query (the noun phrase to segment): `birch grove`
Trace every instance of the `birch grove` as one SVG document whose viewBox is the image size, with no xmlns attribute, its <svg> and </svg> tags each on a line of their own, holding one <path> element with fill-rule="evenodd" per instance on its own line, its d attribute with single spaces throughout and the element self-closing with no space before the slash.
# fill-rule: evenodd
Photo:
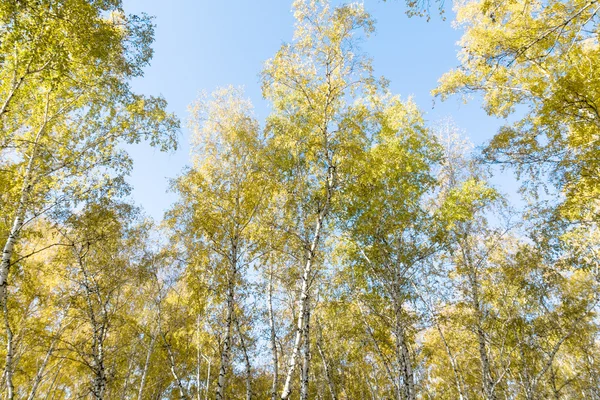
<svg viewBox="0 0 600 400">
<path fill-rule="evenodd" d="M 294 32 L 264 64 L 259 77 L 265 107 L 256 107 L 242 87 L 228 86 L 198 96 L 188 108 L 189 164 L 169 182 L 175 200 L 157 223 L 132 201 L 128 179 L 133 162 L 125 150 L 142 141 L 161 151 L 176 150 L 180 121 L 161 96 L 140 95 L 132 89 L 151 61 L 155 21 L 145 14 L 127 15 L 120 0 L 8 0 L 0 2 L 0 301 L 2 316 L 0 335 L 0 397 L 8 399 L 166 399 L 197 400 L 506 399 L 600 399 L 599 255 L 598 110 L 598 6 L 595 1 L 455 1 L 456 26 L 461 35 L 458 66 L 442 76 L 432 94 L 444 100 L 456 93 L 475 97 L 489 114 L 505 118 L 499 132 L 477 149 L 451 119 L 433 122 L 407 93 L 396 93 L 387 78 L 380 77 L 364 48 L 377 27 L 368 2 L 293 1 Z M 500 168 L 521 180 L 520 203 L 496 183 Z M 432 17 L 430 2 L 407 1 L 408 15 Z"/>
</svg>

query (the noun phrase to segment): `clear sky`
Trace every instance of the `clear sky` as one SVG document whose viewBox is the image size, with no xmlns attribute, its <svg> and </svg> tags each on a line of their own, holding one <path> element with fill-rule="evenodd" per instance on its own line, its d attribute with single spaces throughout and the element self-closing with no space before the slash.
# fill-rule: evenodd
<svg viewBox="0 0 600 400">
<path fill-rule="evenodd" d="M 189 162 L 189 134 L 185 126 L 188 116 L 187 107 L 202 91 L 211 92 L 218 87 L 230 85 L 243 86 L 247 95 L 254 103 L 259 120 L 265 118 L 269 107 L 261 96 L 259 74 L 265 61 L 273 55 L 282 44 L 292 40 L 294 20 L 291 11 L 292 0 L 173 0 L 169 1 L 149 0 L 123 0 L 126 13 L 145 12 L 156 17 L 156 37 L 152 65 L 146 69 L 145 76 L 132 83 L 137 92 L 152 95 L 162 94 L 168 101 L 170 110 L 176 113 L 182 121 L 179 151 L 166 155 L 143 144 L 127 148 L 134 159 L 134 169 L 129 181 L 134 187 L 133 200 L 158 221 L 164 212 L 176 199 L 175 195 L 167 192 L 169 178 L 176 177 Z M 391 81 L 391 90 L 405 98 L 411 95 L 424 112 L 429 124 L 450 116 L 463 129 L 476 146 L 484 144 L 498 128 L 500 121 L 486 115 L 478 98 L 465 105 L 458 97 L 442 102 L 437 99 L 433 108 L 433 98 L 430 93 L 443 73 L 458 65 L 456 54 L 461 31 L 452 28 L 453 13 L 448 9 L 445 22 L 435 14 L 428 23 L 424 18 L 406 17 L 404 1 L 364 0 L 365 6 L 376 21 L 376 33 L 362 44 L 362 49 L 372 57 L 376 75 L 385 77 Z"/>
</svg>

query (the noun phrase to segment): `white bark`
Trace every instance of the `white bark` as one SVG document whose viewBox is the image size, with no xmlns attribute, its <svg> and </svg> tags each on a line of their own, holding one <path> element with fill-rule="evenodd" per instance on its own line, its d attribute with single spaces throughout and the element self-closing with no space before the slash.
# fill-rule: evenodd
<svg viewBox="0 0 600 400">
<path fill-rule="evenodd" d="M 152 335 L 150 344 L 149 344 L 143 369 L 138 392 L 138 400 L 142 400 L 148 371 L 153 350 L 157 336 L 158 336 L 156 331 Z"/>
<path fill-rule="evenodd" d="M 361 304 L 358 305 L 365 328 L 366 332 L 371 340 L 377 353 L 383 364 L 388 379 L 393 385 L 396 393 L 396 397 L 399 398 L 400 396 L 400 388 L 399 384 L 393 376 L 389 361 L 379 346 L 379 344 L 375 336 L 372 328 L 368 322 L 366 318 L 363 310 Z"/>
<path fill-rule="evenodd" d="M 130 385 L 130 380 L 136 359 L 136 345 L 134 345 L 131 352 L 129 357 L 129 361 L 127 369 L 127 374 L 126 374 L 123 386 L 122 393 L 121 397 L 125 398 L 129 397 L 126 395 Z M 114 369 L 114 364 L 113 367 Z"/>
<path fill-rule="evenodd" d="M 406 399 L 409 400 L 416 400 L 416 395 L 414 385 L 414 376 L 410 354 L 409 348 L 408 348 L 405 330 L 402 319 L 402 310 L 400 305 L 396 305 L 395 326 L 394 332 L 396 341 L 396 353 L 399 370 L 398 371 L 398 386 L 403 388 L 403 394 L 398 400 Z"/>
<path fill-rule="evenodd" d="M 105 393 L 107 381 L 107 376 L 105 366 L 104 342 L 108 331 L 108 317 L 105 309 L 103 300 L 97 283 L 90 279 L 86 266 L 86 255 L 89 250 L 89 242 L 86 249 L 75 250 L 79 265 L 83 278 L 82 285 L 84 290 L 85 298 L 89 320 L 92 330 L 92 354 L 91 367 L 94 377 L 91 390 L 93 397 L 97 400 L 103 400 Z M 101 309 L 98 313 L 94 306 L 94 301 Z"/>
<path fill-rule="evenodd" d="M 316 322 L 317 324 L 317 342 L 316 340 L 317 349 L 321 358 L 328 386 L 332 400 L 337 400 L 336 390 L 334 385 L 331 371 L 325 353 L 323 349 L 323 344 L 322 329 L 319 323 L 318 318 Z"/>
<path fill-rule="evenodd" d="M 196 381 L 197 386 L 196 390 L 196 394 L 197 400 L 201 400 L 201 362 L 200 339 L 200 314 L 197 315 L 196 327 L 197 355 L 196 353 L 197 358 Z"/>
<path fill-rule="evenodd" d="M 310 307 L 306 307 L 306 314 L 304 319 L 303 342 L 303 360 L 301 377 L 300 400 L 308 400 L 309 392 L 309 376 L 311 355 L 310 350 Z"/>
<path fill-rule="evenodd" d="M 177 372 L 176 368 L 176 364 L 174 354 L 171 346 L 166 337 L 166 334 L 163 333 L 162 335 L 168 355 L 170 366 L 170 370 L 172 375 L 175 380 L 176 385 L 180 395 L 180 400 L 187 400 L 188 398 L 185 388 Z"/>
<path fill-rule="evenodd" d="M 480 289 L 479 273 L 478 268 L 483 259 L 477 262 L 473 259 L 472 250 L 469 241 L 468 227 L 465 228 L 467 233 L 463 233 L 462 237 L 459 243 L 460 249 L 464 264 L 467 269 L 468 289 L 471 303 L 475 316 L 475 333 L 477 338 L 482 378 L 482 387 L 485 399 L 490 400 L 496 400 L 494 388 L 495 384 L 492 375 L 491 365 L 488 355 L 487 343 L 483 326 L 483 312 L 479 293 Z"/>
<path fill-rule="evenodd" d="M 246 370 L 246 400 L 252 400 L 252 388 L 251 384 L 252 380 L 252 368 L 246 344 L 237 318 L 235 318 L 235 322 L 236 328 L 240 341 L 240 343 L 244 357 L 244 361 Z"/>
<path fill-rule="evenodd" d="M 305 319 L 309 310 L 310 288 L 310 281 L 312 276 L 315 259 L 322 232 L 323 225 L 329 213 L 329 208 L 334 189 L 335 167 L 330 167 L 328 173 L 326 184 L 326 199 L 321 209 L 318 214 L 311 243 L 307 253 L 307 257 L 301 280 L 300 301 L 300 308 L 296 326 L 296 330 L 293 348 L 288 363 L 288 369 L 284 385 L 281 396 L 281 400 L 287 400 L 291 393 L 291 386 L 293 375 L 297 366 L 305 327 Z"/>
<path fill-rule="evenodd" d="M 437 331 L 443 343 L 453 372 L 455 383 L 459 397 L 458 400 L 464 400 L 466 397 L 463 387 L 463 380 L 458 363 L 448 343 L 441 327 L 438 321 L 437 313 L 434 310 L 434 305 L 423 296 L 419 295 L 424 304 Z M 411 283 L 416 293 L 419 293 L 419 289 L 411 279 Z"/>
<path fill-rule="evenodd" d="M 33 384 L 29 394 L 26 400 L 34 400 L 36 395 L 37 390 L 44 377 L 45 370 L 54 350 L 56 342 L 58 339 L 58 334 L 52 341 L 50 346 L 48 350 L 40 367 L 39 367 L 33 382 Z"/>
<path fill-rule="evenodd" d="M 231 346 L 231 342 L 234 305 L 234 282 L 230 281 L 234 278 L 230 278 L 228 285 L 226 308 L 226 332 L 223 345 L 223 348 L 221 352 L 219 374 L 217 383 L 216 398 L 218 400 L 223 400 L 226 382 L 226 375 L 229 367 Z"/>
<path fill-rule="evenodd" d="M 483 387 L 485 398 L 489 400 L 496 400 L 496 396 L 494 390 L 495 385 L 493 380 L 490 361 L 488 356 L 488 352 L 485 332 L 482 326 L 483 322 L 483 315 L 479 294 L 480 285 L 477 274 L 472 265 L 469 266 L 471 270 L 469 273 L 469 281 L 471 294 L 472 306 L 474 308 L 476 319 L 476 324 L 475 328 L 477 337 L 481 368 Z M 470 259 L 467 263 L 471 264 Z"/>
<path fill-rule="evenodd" d="M 12 226 L 7 239 L 3 248 L 2 256 L 0 264 L 0 305 L 3 309 L 5 322 L 7 346 L 7 350 L 4 373 L 7 387 L 7 400 L 12 400 L 14 397 L 14 386 L 12 381 L 13 371 L 13 359 L 14 355 L 13 342 L 13 336 L 10 326 L 7 303 L 8 291 L 7 293 L 8 277 L 15 246 L 21 230 L 24 224 L 24 220 L 27 209 L 27 205 L 32 189 L 32 182 L 33 168 L 40 139 L 46 127 L 48 116 L 48 103 L 47 101 L 44 121 L 38 130 L 31 151 L 28 162 L 25 168 L 21 193 Z"/>
<path fill-rule="evenodd" d="M 276 400 L 277 396 L 278 375 L 279 371 L 277 346 L 276 339 L 276 333 L 274 317 L 273 304 L 273 268 L 271 265 L 270 270 L 268 292 L 268 308 L 269 316 L 270 338 L 271 349 L 272 353 L 273 373 L 273 378 L 271 390 L 271 400 Z"/>
<path fill-rule="evenodd" d="M 27 164 L 24 171 L 21 193 L 10 232 L 3 248 L 2 257 L 0 264 L 0 306 L 6 302 L 7 292 L 7 281 L 12 258 L 19 234 L 23 226 L 25 215 L 27 211 L 27 206 L 33 185 L 32 179 L 33 175 L 33 169 L 37 154 L 40 139 L 46 128 L 48 117 L 48 103 L 46 103 L 46 111 L 44 120 L 37 132 L 32 147 Z"/>
<path fill-rule="evenodd" d="M 462 375 L 460 371 L 458 363 L 454 355 L 451 350 L 443 332 L 440 326 L 436 320 L 434 323 L 438 332 L 443 343 L 451 365 L 453 372 L 455 383 L 459 396 L 458 400 L 464 400 L 466 397 L 463 388 L 463 382 Z"/>
<path fill-rule="evenodd" d="M 11 90 L 8 94 L 5 100 L 0 108 L 0 119 L 6 113 L 8 112 L 10 104 L 15 95 L 24 81 L 27 74 L 29 74 L 29 71 L 26 71 L 24 75 L 18 78 L 16 78 L 16 69 L 14 75 L 16 79 L 13 78 L 13 84 Z M 29 69 L 29 64 L 28 67 Z"/>
<path fill-rule="evenodd" d="M 315 234 L 304 270 L 302 277 L 301 289 L 300 308 L 298 315 L 294 344 L 292 352 L 288 364 L 288 369 L 281 397 L 282 400 L 287 400 L 291 392 L 291 382 L 297 365 L 302 342 L 303 333 L 305 324 L 304 320 L 306 316 L 306 310 L 308 306 L 309 292 L 309 280 L 312 272 L 314 252 L 317 246 L 323 220 L 319 218 L 316 225 Z"/>
<path fill-rule="evenodd" d="M 13 334 L 10 325 L 9 317 L 8 313 L 7 302 L 5 301 L 3 305 L 3 309 L 7 343 L 6 344 L 6 350 L 5 367 L 4 376 L 7 388 L 7 400 L 14 400 L 14 386 L 12 376 L 13 378 L 13 360 L 14 356 L 13 339 Z"/>
<path fill-rule="evenodd" d="M 211 360 L 209 359 L 207 360 L 208 364 L 207 376 L 205 386 L 205 400 L 209 400 L 209 390 L 211 370 Z"/>
</svg>

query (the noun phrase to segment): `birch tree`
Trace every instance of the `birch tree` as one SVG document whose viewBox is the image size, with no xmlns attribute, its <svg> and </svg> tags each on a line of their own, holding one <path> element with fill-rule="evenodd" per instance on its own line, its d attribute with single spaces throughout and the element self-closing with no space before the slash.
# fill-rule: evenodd
<svg viewBox="0 0 600 400">
<path fill-rule="evenodd" d="M 319 1 L 298 1 L 293 5 L 297 23 L 294 43 L 283 46 L 263 71 L 263 92 L 265 97 L 272 102 L 274 109 L 267 126 L 271 136 L 269 144 L 272 154 L 274 181 L 283 183 L 278 201 L 285 212 L 283 220 L 275 222 L 282 232 L 288 232 L 294 241 L 298 262 L 302 264 L 298 276 L 298 310 L 281 398 L 286 400 L 292 392 L 292 382 L 303 347 L 304 365 L 301 381 L 301 398 L 306 399 L 308 395 L 310 345 L 308 336 L 311 312 L 311 287 L 322 255 L 320 249 L 339 183 L 344 157 L 364 134 L 351 123 L 354 110 L 346 101 L 348 94 L 365 91 L 372 86 L 369 62 L 354 51 L 357 36 L 361 31 L 369 34 L 372 30 L 372 21 L 360 6 L 355 4 L 332 8 L 327 4 Z"/>
<path fill-rule="evenodd" d="M 175 189 L 183 198 L 171 213 L 177 230 L 193 239 L 185 250 L 190 260 L 204 261 L 208 262 L 198 270 L 210 275 L 218 298 L 224 301 L 217 385 L 215 395 L 218 400 L 229 397 L 227 389 L 228 376 L 231 372 L 232 351 L 238 314 L 243 309 L 236 306 L 246 270 L 260 254 L 261 250 L 253 236 L 255 230 L 255 220 L 262 211 L 266 192 L 262 171 L 258 161 L 261 151 L 262 143 L 258 124 L 252 116 L 251 106 L 238 89 L 229 88 L 216 91 L 210 99 L 199 100 L 191 107 L 192 115 L 191 124 L 194 134 L 193 167 L 173 184 Z"/>
<path fill-rule="evenodd" d="M 0 267 L 0 302 L 5 310 L 9 274 L 20 237 L 31 223 L 42 215 L 52 215 L 56 219 L 71 206 L 93 195 L 105 196 L 109 192 L 126 191 L 122 176 L 130 169 L 130 159 L 119 147 L 119 143 L 133 143 L 145 138 L 164 149 L 174 148 L 178 121 L 166 112 L 164 99 L 137 95 L 128 87 L 128 80 L 142 74 L 142 68 L 148 64 L 152 54 L 153 27 L 149 17 L 124 16 L 120 2 L 32 2 L 6 1 L 0 8 L 0 123 L 2 134 L 0 154 L 3 178 L 8 184 L 0 199 L 4 220 L 7 224 Z M 7 346 L 11 346 L 11 328 L 7 332 Z M 9 381 L 12 375 L 4 373 Z"/>
</svg>

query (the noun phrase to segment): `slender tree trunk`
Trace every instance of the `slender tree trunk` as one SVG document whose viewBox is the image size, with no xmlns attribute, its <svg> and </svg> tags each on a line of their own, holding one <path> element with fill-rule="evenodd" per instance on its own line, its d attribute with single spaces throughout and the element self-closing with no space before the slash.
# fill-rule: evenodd
<svg viewBox="0 0 600 400">
<path fill-rule="evenodd" d="M 305 327 L 305 319 L 309 311 L 310 283 L 313 273 L 314 261 L 322 232 L 323 225 L 329 213 L 329 207 L 333 193 L 335 175 L 335 168 L 330 167 L 328 173 L 326 187 L 326 200 L 318 214 L 311 243 L 307 253 L 307 257 L 302 276 L 300 295 L 300 308 L 296 326 L 296 330 L 293 348 L 288 363 L 288 369 L 284 385 L 281 396 L 281 400 L 287 400 L 291 393 L 291 385 L 293 376 L 297 365 L 302 343 L 303 332 Z"/>
<path fill-rule="evenodd" d="M 187 400 L 187 395 L 185 389 L 176 369 L 176 364 L 174 355 L 170 344 L 167 340 L 165 335 L 163 332 L 163 337 L 169 358 L 170 366 L 171 373 L 175 380 L 178 390 L 180 394 L 180 400 Z"/>
<path fill-rule="evenodd" d="M 309 390 L 309 376 L 311 356 L 310 349 L 310 307 L 306 307 L 306 314 L 304 319 L 303 342 L 303 359 L 301 379 L 301 385 L 300 396 L 301 400 L 308 400 Z"/>
<path fill-rule="evenodd" d="M 35 378 L 29 394 L 26 400 L 34 400 L 36 395 L 37 390 L 44 376 L 45 370 L 52 354 L 54 351 L 55 346 L 58 336 L 53 339 L 49 348 L 40 367 L 39 367 Z"/>
<path fill-rule="evenodd" d="M 7 239 L 3 248 L 2 256 L 0 264 L 0 306 L 6 302 L 7 292 L 7 283 L 11 260 L 18 237 L 23 225 L 29 199 L 33 185 L 32 179 L 34 163 L 36 159 L 40 139 L 46 127 L 48 118 L 48 102 L 47 100 L 44 121 L 38 130 L 34 141 L 32 147 L 30 156 L 24 172 L 20 198 L 11 228 Z"/>
<path fill-rule="evenodd" d="M 8 281 L 8 276 L 15 245 L 17 242 L 19 234 L 23 226 L 26 209 L 26 205 L 32 188 L 30 181 L 33 167 L 34 154 L 32 154 L 26 168 L 21 194 L 13 223 L 6 242 L 4 246 L 0 266 L 0 304 L 3 310 L 6 336 L 6 352 L 4 372 L 4 377 L 7 388 L 7 400 L 14 400 L 13 369 L 13 359 L 14 355 L 13 342 L 13 334 L 10 325 L 7 302 L 8 302 L 8 293 L 7 289 Z M 37 146 L 37 138 L 34 147 L 34 153 Z"/>
<path fill-rule="evenodd" d="M 272 353 L 273 373 L 273 377 L 271 389 L 271 400 L 276 400 L 277 396 L 278 376 L 279 372 L 278 357 L 278 353 L 276 339 L 276 330 L 274 318 L 273 303 L 273 268 L 271 265 L 270 270 L 269 278 L 268 295 L 268 308 L 269 316 L 270 338 L 271 349 Z"/>
<path fill-rule="evenodd" d="M 443 343 L 450 362 L 452 368 L 456 386 L 459 396 L 458 400 L 463 400 L 466 398 L 464 393 L 463 386 L 462 375 L 459 369 L 458 364 L 447 342 L 442 330 L 436 320 L 435 325 L 438 332 Z"/>
<path fill-rule="evenodd" d="M 484 392 L 487 399 L 491 400 L 495 400 L 496 398 L 494 391 L 494 384 L 493 379 L 491 375 L 491 368 L 487 352 L 487 347 L 485 338 L 485 334 L 481 326 L 477 326 L 476 330 L 479 346 L 480 359 L 482 371 L 483 379 Z"/>
<path fill-rule="evenodd" d="M 13 400 L 14 396 L 14 385 L 12 380 L 13 370 L 13 358 L 14 354 L 13 343 L 13 335 L 10 327 L 7 304 L 8 291 L 7 293 L 8 277 L 15 246 L 21 230 L 24 224 L 24 220 L 27 209 L 27 203 L 32 190 L 32 183 L 33 167 L 37 154 L 39 141 L 46 127 L 48 116 L 48 101 L 47 99 L 44 121 L 38 130 L 34 141 L 29 159 L 24 171 L 23 182 L 20 198 L 12 225 L 7 239 L 4 245 L 0 265 L 0 304 L 3 308 L 5 321 L 7 348 L 6 361 L 4 375 L 7 387 L 7 400 Z M 2 112 L 6 111 L 10 98 L 5 102 Z"/>
<path fill-rule="evenodd" d="M 322 361 L 326 379 L 327 380 L 328 388 L 330 392 L 332 400 L 337 400 L 336 390 L 334 385 L 332 376 L 326 356 L 323 349 L 323 345 L 322 328 L 320 324 L 318 318 L 316 321 L 317 335 L 316 346 Z"/>
<path fill-rule="evenodd" d="M 472 304 L 476 317 L 476 327 L 475 327 L 478 345 L 482 375 L 483 388 L 486 399 L 491 400 L 496 400 L 494 385 L 488 353 L 487 344 L 484 331 L 482 326 L 483 320 L 483 314 L 481 309 L 481 305 L 479 297 L 479 282 L 475 271 L 471 271 L 469 275 L 469 281 L 471 286 Z"/>
<path fill-rule="evenodd" d="M 132 351 L 130 355 L 130 359 L 128 365 L 127 372 L 123 386 L 122 393 L 122 398 L 127 398 L 127 392 L 129 388 L 130 384 L 130 379 L 132 374 L 133 366 L 136 360 L 135 353 L 137 346 L 137 342 L 133 347 Z"/>
<path fill-rule="evenodd" d="M 94 347 L 93 351 L 94 367 L 94 371 L 95 375 L 93 385 L 93 390 L 92 392 L 96 400 L 103 400 L 106 388 L 107 379 L 104 361 L 104 332 L 104 327 L 100 326 L 101 327 L 94 327 Z"/>
<path fill-rule="evenodd" d="M 395 304 L 395 323 L 394 332 L 396 340 L 396 354 L 399 367 L 398 376 L 398 385 L 403 388 L 403 393 L 402 398 L 409 400 L 415 400 L 416 396 L 414 385 L 414 377 L 409 349 L 407 344 L 407 340 L 405 330 L 402 319 L 402 310 L 400 304 Z M 400 302 L 397 298 L 396 303 Z"/>
<path fill-rule="evenodd" d="M 0 118 L 2 118 L 4 114 L 8 112 L 10 104 L 16 93 L 19 89 L 23 82 L 25 78 L 26 73 L 25 75 L 20 77 L 20 78 L 15 79 L 10 92 L 8 94 L 5 100 L 0 108 Z"/>
<path fill-rule="evenodd" d="M 92 361 L 91 365 L 94 376 L 92 383 L 92 395 L 97 400 L 101 400 L 104 398 L 107 380 L 104 361 L 104 341 L 106 337 L 108 323 L 106 314 L 97 315 L 93 302 L 93 297 L 97 303 L 102 308 L 103 300 L 100 294 L 98 286 L 89 278 L 86 266 L 86 254 L 89 249 L 89 242 L 86 251 L 74 249 L 83 278 L 83 286 L 85 290 L 85 298 L 88 311 L 88 315 L 92 331 Z"/>
<path fill-rule="evenodd" d="M 223 345 L 223 348 L 221 352 L 219 374 L 217 383 L 216 398 L 218 400 L 223 400 L 226 382 L 226 377 L 229 366 L 229 360 L 231 348 L 231 342 L 234 307 L 234 283 L 233 281 L 234 277 L 231 277 L 228 286 L 226 309 L 226 332 Z"/>
<path fill-rule="evenodd" d="M 494 383 L 491 370 L 491 366 L 488 355 L 487 343 L 485 336 L 485 332 L 482 326 L 483 322 L 483 313 L 481 309 L 481 305 L 479 295 L 480 283 L 469 256 L 468 263 L 471 270 L 469 273 L 469 281 L 472 300 L 472 306 L 475 312 L 476 320 L 475 332 L 477 337 L 480 360 L 482 376 L 483 389 L 486 400 L 497 400 L 494 389 Z"/>
<path fill-rule="evenodd" d="M 465 394 L 463 388 L 464 381 L 458 364 L 447 341 L 442 329 L 438 321 L 437 313 L 434 310 L 434 306 L 423 296 L 419 296 L 422 300 L 439 335 L 443 343 L 453 372 L 456 388 L 459 396 L 457 400 L 465 400 Z M 418 294 L 419 289 L 411 279 L 412 286 Z"/>
<path fill-rule="evenodd" d="M 394 387 L 396 393 L 396 397 L 400 399 L 401 393 L 400 395 L 401 390 L 399 384 L 392 374 L 392 369 L 390 366 L 390 362 L 385 355 L 379 346 L 377 339 L 375 337 L 373 330 L 365 317 L 364 312 L 359 303 L 359 308 L 361 315 L 363 321 L 365 325 L 365 329 L 367 334 L 371 340 L 376 351 L 384 366 L 385 371 L 388 379 Z"/>
<path fill-rule="evenodd" d="M 246 344 L 240 327 L 238 318 L 235 318 L 235 322 L 236 328 L 240 341 L 240 343 L 244 357 L 244 361 L 246 369 L 246 400 L 252 400 L 252 388 L 251 384 L 252 380 L 252 368 Z"/>
<path fill-rule="evenodd" d="M 210 383 L 211 367 L 211 361 L 209 358 L 208 362 L 208 366 L 207 375 L 205 386 L 205 400 L 209 400 L 209 387 Z"/>
<path fill-rule="evenodd" d="M 138 397 L 137 395 L 138 400 L 142 400 L 148 371 L 153 350 L 157 336 L 159 335 L 155 331 L 152 335 L 150 343 L 148 348 L 144 365 L 141 378 L 138 393 Z"/>
<path fill-rule="evenodd" d="M 483 314 L 479 292 L 480 288 L 480 284 L 478 274 L 478 266 L 473 257 L 470 246 L 468 234 L 464 234 L 460 244 L 460 248 L 465 266 L 469 270 L 467 275 L 472 307 L 476 318 L 475 333 L 477 338 L 482 378 L 482 383 L 485 399 L 490 400 L 497 400 L 494 388 L 495 384 L 492 375 L 491 366 L 488 354 L 487 344 L 485 336 L 485 332 L 482 326 L 483 322 Z"/>
<path fill-rule="evenodd" d="M 291 393 L 291 382 L 297 365 L 302 343 L 303 332 L 305 325 L 306 309 L 308 308 L 309 288 L 309 282 L 312 271 L 313 256 L 311 251 L 307 260 L 302 277 L 300 304 L 300 309 L 298 315 L 293 349 L 289 359 L 287 372 L 283 390 L 282 389 L 281 400 L 287 400 Z M 313 240 L 311 247 L 311 250 L 316 248 L 321 228 L 321 218 L 317 222 L 316 232 L 317 234 Z"/>
<path fill-rule="evenodd" d="M 48 389 L 44 398 L 44 400 L 48 400 L 50 394 L 52 394 L 54 398 L 55 391 L 53 389 L 60 375 L 62 368 L 62 364 L 59 364 L 59 365 L 50 385 Z"/>
<path fill-rule="evenodd" d="M 8 309 L 6 298 L 4 298 L 3 309 L 4 319 L 6 334 L 6 341 L 7 339 L 6 347 L 5 370 L 4 372 L 5 376 L 5 380 L 7 388 L 7 400 L 13 400 L 14 398 L 13 371 L 13 360 L 14 356 L 13 339 L 13 333 L 10 325 Z"/>
<path fill-rule="evenodd" d="M 201 400 L 201 362 L 200 339 L 200 316 L 198 313 L 197 317 L 196 328 L 197 353 L 196 355 L 197 357 L 196 380 L 197 384 L 196 393 L 197 400 Z"/>
</svg>

